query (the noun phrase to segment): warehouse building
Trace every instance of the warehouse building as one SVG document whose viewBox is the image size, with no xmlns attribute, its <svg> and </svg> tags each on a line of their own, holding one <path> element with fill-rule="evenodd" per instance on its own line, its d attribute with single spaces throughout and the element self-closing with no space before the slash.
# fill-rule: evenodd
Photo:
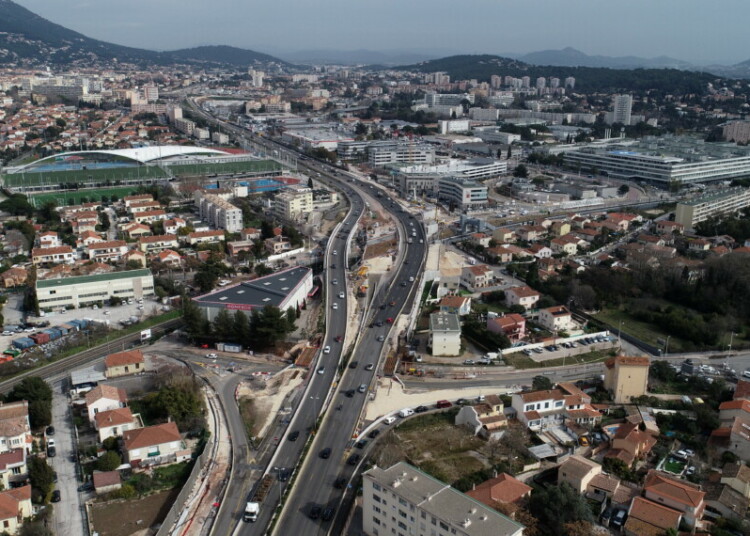
<svg viewBox="0 0 750 536">
<path fill-rule="evenodd" d="M 194 299 L 205 318 L 212 322 L 221 310 L 227 310 L 231 313 L 239 310 L 247 312 L 270 305 L 277 307 L 283 311 L 291 307 L 295 307 L 304 305 L 306 298 L 313 288 L 313 282 L 312 269 L 305 267 L 294 267 L 267 276 L 220 289 Z"/>
<path fill-rule="evenodd" d="M 154 279 L 149 269 L 141 269 L 91 275 L 38 280 L 35 289 L 40 310 L 48 310 L 71 306 L 76 308 L 104 301 L 116 296 L 123 299 L 144 297 L 154 295 Z"/>
</svg>

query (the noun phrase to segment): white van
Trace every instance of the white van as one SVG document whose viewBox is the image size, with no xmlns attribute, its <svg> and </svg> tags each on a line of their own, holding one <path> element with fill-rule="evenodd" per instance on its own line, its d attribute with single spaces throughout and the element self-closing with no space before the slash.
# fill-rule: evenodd
<svg viewBox="0 0 750 536">
<path fill-rule="evenodd" d="M 383 422 L 387 425 L 389 425 L 395 422 L 396 420 L 397 419 L 393 416 L 389 416 L 385 418 Z"/>
<path fill-rule="evenodd" d="M 746 378 L 750 378 L 750 369 L 746 370 L 742 373 L 742 376 Z"/>
<path fill-rule="evenodd" d="M 414 410 L 410 408 L 405 408 L 400 411 L 399 410 L 399 415 L 401 418 L 405 418 L 414 414 Z"/>
</svg>

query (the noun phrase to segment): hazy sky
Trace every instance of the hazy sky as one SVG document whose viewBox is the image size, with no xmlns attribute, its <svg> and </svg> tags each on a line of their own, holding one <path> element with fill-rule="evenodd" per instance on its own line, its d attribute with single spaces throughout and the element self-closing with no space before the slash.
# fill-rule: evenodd
<svg viewBox="0 0 750 536">
<path fill-rule="evenodd" d="M 725 0 L 719 3 L 703 0 L 276 0 L 266 2 L 229 0 L 15 0 L 21 5 L 50 20 L 92 37 L 130 46 L 163 50 L 210 44 L 226 44 L 270 53 L 311 49 L 428 50 L 432 48 L 469 53 L 521 53 L 572 46 L 589 54 L 655 56 L 665 55 L 696 63 L 735 63 L 750 58 L 748 23 L 750 19 L 750 0 Z"/>
</svg>

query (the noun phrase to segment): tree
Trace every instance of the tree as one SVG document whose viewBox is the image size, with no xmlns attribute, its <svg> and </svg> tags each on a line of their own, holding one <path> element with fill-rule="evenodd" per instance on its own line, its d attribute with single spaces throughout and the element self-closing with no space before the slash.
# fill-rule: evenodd
<svg viewBox="0 0 750 536">
<path fill-rule="evenodd" d="M 556 486 L 551 485 L 541 488 L 537 488 L 532 491 L 529 503 L 529 509 L 543 527 L 547 529 L 547 534 L 565 534 L 564 524 L 581 521 L 593 522 L 593 515 L 585 499 L 574 490 L 566 481 L 560 485 Z"/>
<path fill-rule="evenodd" d="M 618 193 L 620 196 L 624 196 L 629 193 L 630 189 L 630 187 L 626 184 L 622 184 L 618 189 Z"/>
<path fill-rule="evenodd" d="M 184 374 L 177 374 L 170 377 L 167 384 L 159 390 L 153 400 L 151 407 L 163 418 L 171 417 L 181 430 L 197 430 L 204 425 L 203 418 L 205 407 L 199 383 L 195 378 Z"/>
<path fill-rule="evenodd" d="M 514 177 L 523 178 L 527 178 L 528 176 L 528 170 L 526 166 L 522 164 L 519 164 L 514 170 L 513 175 Z"/>
<path fill-rule="evenodd" d="M 39 377 L 33 376 L 24 379 L 11 390 L 7 397 L 7 401 L 18 401 L 25 400 L 29 402 L 29 418 L 32 428 L 38 429 L 46 426 L 51 423 L 51 411 L 52 391 L 49 385 Z"/>
<path fill-rule="evenodd" d="M 212 324 L 214 335 L 221 341 L 233 339 L 234 325 L 233 319 L 227 309 L 221 309 L 217 314 Z"/>
<path fill-rule="evenodd" d="M 30 483 L 35 492 L 35 496 L 43 500 L 47 495 L 51 489 L 54 482 L 54 471 L 47 463 L 45 459 L 38 457 L 32 457 L 27 460 L 27 465 Z M 42 502 L 40 500 L 35 502 Z"/>
<path fill-rule="evenodd" d="M 587 521 L 576 521 L 564 524 L 564 532 L 566 536 L 593 536 L 595 533 L 592 524 Z"/>
<path fill-rule="evenodd" d="M 116 451 L 109 450 L 101 456 L 96 462 L 96 466 L 99 471 L 107 472 L 108 471 L 113 471 L 121 465 L 122 461 L 121 457 Z"/>
<path fill-rule="evenodd" d="M 240 345 L 247 346 L 250 342 L 251 329 L 248 316 L 242 311 L 236 311 L 233 320 L 233 324 L 232 328 L 234 340 L 236 340 Z"/>
<path fill-rule="evenodd" d="M 18 533 L 19 536 L 52 536 L 52 532 L 47 528 L 46 528 L 42 522 L 38 521 L 34 522 L 25 522 L 22 524 Z"/>
<path fill-rule="evenodd" d="M 539 375 L 540 376 L 535 376 L 532 380 L 532 390 L 551 390 L 554 386 L 553 382 L 547 377 Z"/>
</svg>

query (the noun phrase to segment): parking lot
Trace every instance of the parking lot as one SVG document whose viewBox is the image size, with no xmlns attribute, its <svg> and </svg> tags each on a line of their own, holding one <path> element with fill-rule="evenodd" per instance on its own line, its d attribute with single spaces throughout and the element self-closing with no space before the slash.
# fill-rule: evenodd
<svg viewBox="0 0 750 536">
<path fill-rule="evenodd" d="M 617 337 L 602 337 L 588 337 L 575 341 L 549 345 L 532 349 L 528 349 L 521 352 L 536 362 L 541 362 L 573 356 L 599 350 L 605 350 L 617 346 Z"/>
</svg>

